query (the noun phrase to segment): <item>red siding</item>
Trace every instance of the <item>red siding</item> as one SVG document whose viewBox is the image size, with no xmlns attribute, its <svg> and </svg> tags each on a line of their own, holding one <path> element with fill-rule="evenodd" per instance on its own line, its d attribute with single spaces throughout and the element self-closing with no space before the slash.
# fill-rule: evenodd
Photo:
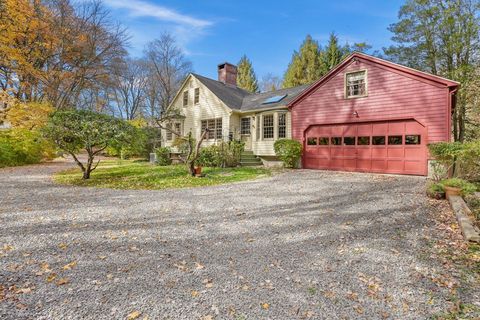
<svg viewBox="0 0 480 320">
<path fill-rule="evenodd" d="M 292 115 L 292 137 L 303 142 L 304 132 L 310 125 L 388 120 L 414 119 L 426 126 L 429 143 L 449 140 L 449 102 L 450 96 L 448 86 L 414 76 L 365 60 L 357 59 L 352 61 L 304 98 L 293 104 L 291 109 Z M 344 99 L 344 77 L 347 72 L 367 69 L 368 97 L 349 99 Z M 354 116 L 354 111 L 358 111 L 358 117 Z"/>
</svg>

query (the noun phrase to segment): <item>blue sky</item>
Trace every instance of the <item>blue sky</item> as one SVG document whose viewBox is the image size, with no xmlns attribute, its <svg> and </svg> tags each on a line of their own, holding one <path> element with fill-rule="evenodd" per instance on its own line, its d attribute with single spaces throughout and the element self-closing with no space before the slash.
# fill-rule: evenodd
<svg viewBox="0 0 480 320">
<path fill-rule="evenodd" d="M 366 42 L 379 50 L 390 43 L 391 34 L 386 28 L 397 19 L 398 10 L 404 1 L 396 0 L 367 0 L 307 1 L 259 0 L 255 1 L 245 0 L 232 1 L 224 0 L 170 1 L 150 0 L 103 0 L 115 19 L 127 27 L 131 37 L 129 51 L 134 56 L 140 56 L 146 43 L 158 37 L 162 32 L 167 31 L 173 34 L 192 62 L 195 72 L 216 79 L 216 67 L 218 63 L 226 61 L 236 63 L 244 53 L 252 60 L 258 79 L 267 73 L 282 76 L 291 58 L 293 50 L 297 49 L 308 33 L 323 45 L 327 42 L 330 33 L 335 32 L 343 43 Z"/>
</svg>

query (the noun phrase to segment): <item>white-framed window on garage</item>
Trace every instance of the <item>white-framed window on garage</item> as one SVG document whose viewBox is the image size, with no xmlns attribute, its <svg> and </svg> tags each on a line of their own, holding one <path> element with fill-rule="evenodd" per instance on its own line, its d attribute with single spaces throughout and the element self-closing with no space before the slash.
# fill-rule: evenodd
<svg viewBox="0 0 480 320">
<path fill-rule="evenodd" d="M 279 139 L 284 138 L 286 138 L 286 113 L 279 113 L 278 116 L 278 137 Z"/>
<path fill-rule="evenodd" d="M 274 137 L 274 116 L 273 114 L 269 114 L 267 115 L 263 115 L 263 127 L 262 125 L 263 129 L 262 131 L 263 135 L 262 134 L 263 139 L 273 139 Z"/>
<path fill-rule="evenodd" d="M 243 117 L 245 118 L 241 118 L 241 135 L 250 135 L 251 131 L 250 132 L 251 124 L 251 118 L 249 117 Z"/>
<path fill-rule="evenodd" d="M 345 80 L 345 90 L 346 98 L 352 98 L 363 97 L 367 95 L 367 70 L 358 71 L 354 72 L 346 73 Z"/>
</svg>

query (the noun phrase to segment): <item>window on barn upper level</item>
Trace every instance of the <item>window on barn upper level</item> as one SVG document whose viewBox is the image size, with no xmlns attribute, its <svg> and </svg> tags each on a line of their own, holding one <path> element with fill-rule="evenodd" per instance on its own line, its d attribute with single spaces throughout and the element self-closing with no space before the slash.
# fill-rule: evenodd
<svg viewBox="0 0 480 320">
<path fill-rule="evenodd" d="M 363 97 L 367 95 L 367 87 L 366 70 L 362 70 L 364 71 L 352 72 L 346 74 L 345 85 L 346 98 L 350 98 Z"/>
</svg>

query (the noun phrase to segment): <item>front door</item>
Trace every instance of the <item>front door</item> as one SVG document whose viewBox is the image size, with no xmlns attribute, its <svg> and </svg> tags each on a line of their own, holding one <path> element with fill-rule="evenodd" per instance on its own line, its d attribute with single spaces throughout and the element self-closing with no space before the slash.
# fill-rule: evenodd
<svg viewBox="0 0 480 320">
<path fill-rule="evenodd" d="M 251 132 L 251 118 L 249 117 L 244 117 L 242 118 L 241 119 L 241 141 L 245 143 L 245 150 L 250 151 L 251 151 L 252 147 Z"/>
</svg>

